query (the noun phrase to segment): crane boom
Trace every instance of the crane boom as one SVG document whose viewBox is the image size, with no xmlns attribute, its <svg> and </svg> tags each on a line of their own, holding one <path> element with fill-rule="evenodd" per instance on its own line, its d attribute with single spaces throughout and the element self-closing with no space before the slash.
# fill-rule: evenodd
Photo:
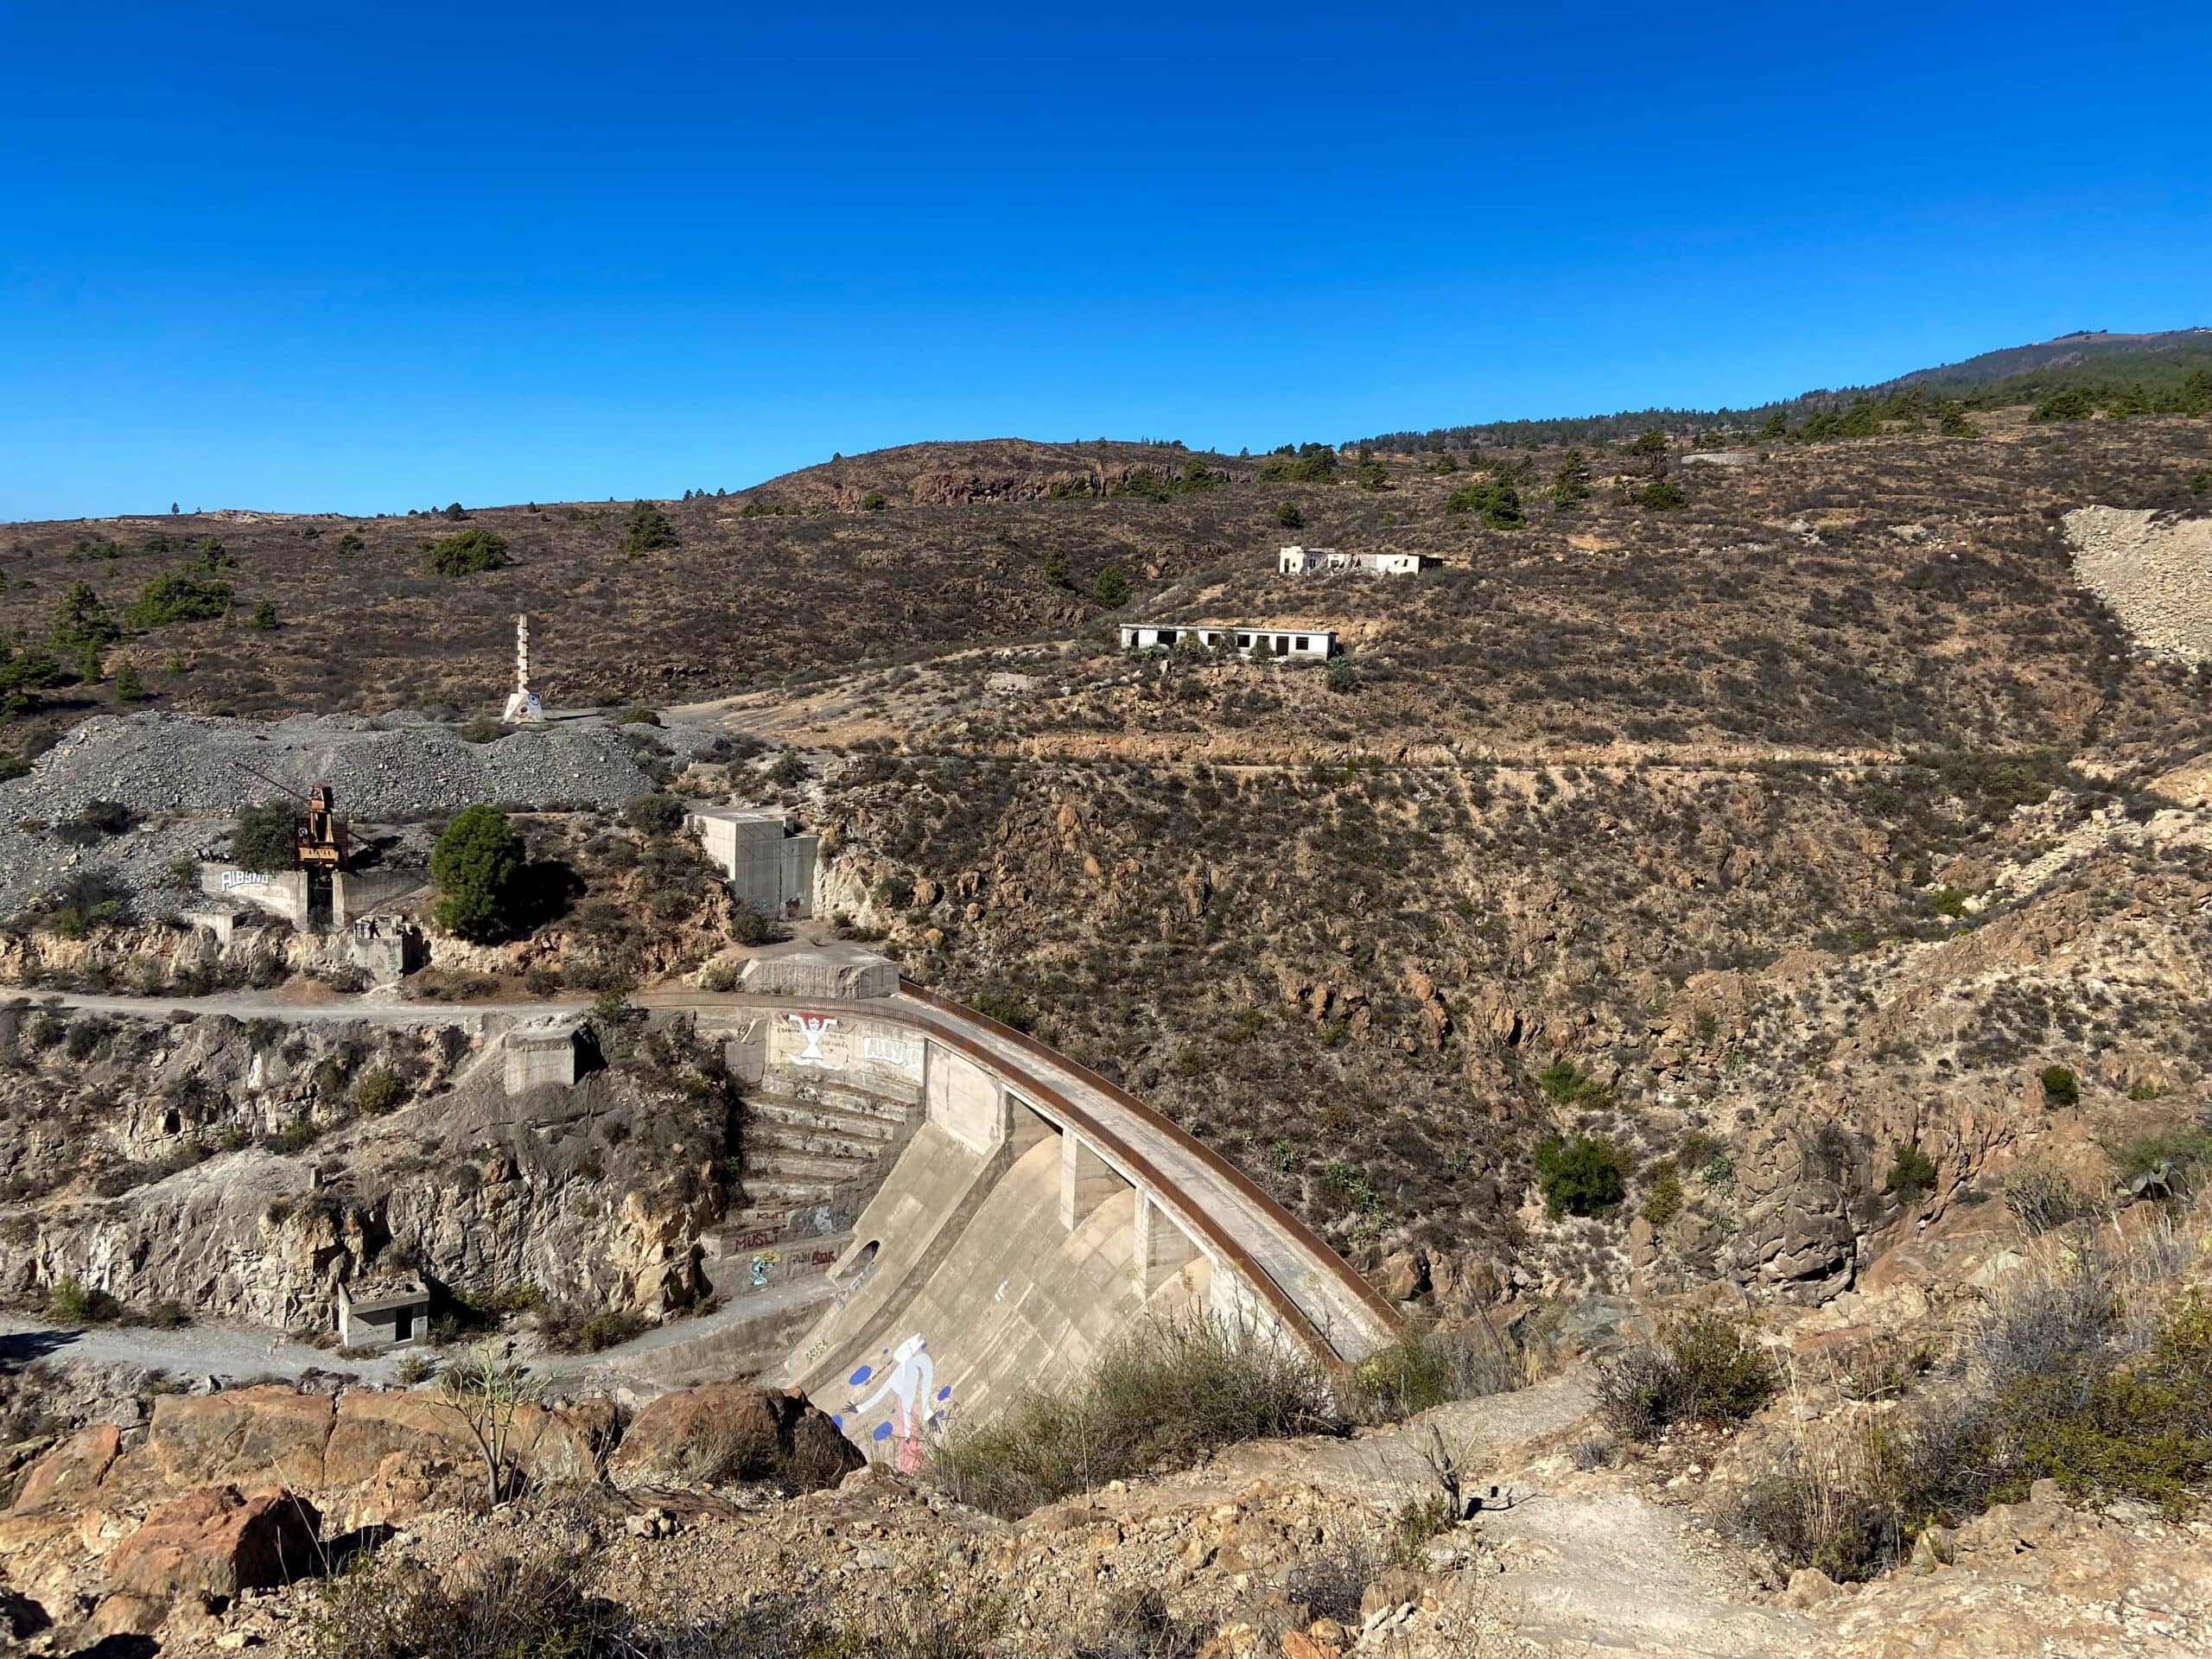
<svg viewBox="0 0 2212 1659">
<path fill-rule="evenodd" d="M 314 804 L 309 797 L 237 760 L 230 762 L 236 768 L 304 804 Z"/>
</svg>

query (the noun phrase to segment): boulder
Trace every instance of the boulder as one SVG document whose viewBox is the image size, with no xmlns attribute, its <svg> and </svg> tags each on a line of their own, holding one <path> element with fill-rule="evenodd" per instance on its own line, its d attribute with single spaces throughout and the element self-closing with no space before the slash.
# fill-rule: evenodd
<svg viewBox="0 0 2212 1659">
<path fill-rule="evenodd" d="M 609 1464 L 608 1475 L 618 1486 L 766 1481 L 798 1491 L 833 1485 L 865 1460 L 829 1418 L 796 1390 L 770 1390 L 734 1383 L 719 1383 L 664 1395 L 649 1404 L 630 1425 Z"/>
<path fill-rule="evenodd" d="M 79 1429 L 31 1467 L 19 1491 L 12 1510 L 25 1514 L 49 1508 L 79 1509 L 91 1497 L 118 1455 L 121 1430 L 113 1423 L 99 1423 Z"/>
<path fill-rule="evenodd" d="M 156 1500 L 189 1488 L 232 1481 L 307 1491 L 324 1484 L 324 1457 L 334 1416 L 334 1402 L 328 1395 L 299 1392 L 289 1384 L 270 1384 L 199 1395 L 166 1395 L 156 1399 L 145 1443 L 118 1458 L 99 1484 L 104 1502 Z"/>
<path fill-rule="evenodd" d="M 118 1544 L 107 1559 L 108 1581 L 116 1594 L 166 1605 L 194 1594 L 216 1603 L 228 1601 L 244 1589 L 279 1586 L 309 1573 L 319 1565 L 321 1517 L 315 1506 L 282 1489 L 246 1497 L 233 1485 L 202 1488 L 155 1509 L 139 1529 Z"/>
</svg>

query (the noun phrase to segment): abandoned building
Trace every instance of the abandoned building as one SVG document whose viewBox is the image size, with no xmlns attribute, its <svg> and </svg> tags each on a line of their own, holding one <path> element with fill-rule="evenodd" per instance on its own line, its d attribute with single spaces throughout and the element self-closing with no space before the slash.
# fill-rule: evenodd
<svg viewBox="0 0 2212 1659">
<path fill-rule="evenodd" d="M 1299 575 L 1344 572 L 1363 575 L 1418 575 L 1422 569 L 1438 562 L 1414 553 L 1344 553 L 1334 549 L 1287 546 L 1279 549 L 1278 570 L 1281 575 Z"/>
<path fill-rule="evenodd" d="M 1188 645 L 1250 656 L 1264 644 L 1268 653 L 1275 657 L 1319 661 L 1332 656 L 1336 648 L 1336 633 L 1300 625 L 1200 625 L 1176 626 L 1124 623 L 1120 627 L 1121 649 L 1127 651 L 1172 650 Z"/>
<path fill-rule="evenodd" d="M 792 833 L 781 810 L 734 808 L 697 808 L 687 817 L 687 827 L 698 836 L 707 857 L 722 869 L 735 897 L 760 914 L 793 920 L 811 917 L 818 837 Z"/>
<path fill-rule="evenodd" d="M 395 982 L 428 964 L 429 942 L 422 929 L 403 918 L 391 915 L 372 915 L 353 922 L 348 961 L 368 974 L 374 983 L 383 984 Z"/>
<path fill-rule="evenodd" d="M 596 1036 L 587 1022 L 576 1016 L 547 1015 L 517 1026 L 506 1033 L 504 1041 L 504 1085 L 510 1097 L 544 1084 L 569 1087 L 602 1063 Z"/>
<path fill-rule="evenodd" d="M 429 1323 L 430 1296 L 423 1281 L 410 1276 L 395 1276 L 338 1287 L 338 1332 L 342 1348 L 374 1351 L 413 1344 L 424 1338 Z"/>
</svg>

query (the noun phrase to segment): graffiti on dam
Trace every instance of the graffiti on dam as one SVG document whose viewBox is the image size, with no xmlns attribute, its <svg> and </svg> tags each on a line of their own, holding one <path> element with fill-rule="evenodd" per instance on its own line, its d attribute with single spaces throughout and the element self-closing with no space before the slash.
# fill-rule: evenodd
<svg viewBox="0 0 2212 1659">
<path fill-rule="evenodd" d="M 859 1439 L 860 1425 L 887 1402 L 891 1408 L 887 1416 L 865 1430 L 867 1441 L 878 1446 L 894 1441 L 896 1466 L 906 1474 L 919 1472 L 924 1460 L 925 1433 L 930 1424 L 945 1414 L 951 1389 L 935 1385 L 934 1367 L 925 1338 L 918 1333 L 907 1336 L 894 1351 L 885 1350 L 875 1364 L 860 1364 L 846 1380 L 856 1392 L 874 1382 L 874 1390 L 834 1417 L 838 1426 Z"/>
</svg>

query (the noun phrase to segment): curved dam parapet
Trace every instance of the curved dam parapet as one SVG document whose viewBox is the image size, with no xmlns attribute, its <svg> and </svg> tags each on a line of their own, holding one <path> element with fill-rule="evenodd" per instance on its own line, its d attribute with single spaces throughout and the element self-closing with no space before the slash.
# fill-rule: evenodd
<svg viewBox="0 0 2212 1659">
<path fill-rule="evenodd" d="M 1128 1093 L 1035 1039 L 907 983 L 894 995 L 851 999 L 648 995 L 640 1002 L 691 1014 L 700 1032 L 728 1041 L 734 1070 L 775 1096 L 916 1103 L 887 1168 L 849 1221 L 841 1213 L 818 1315 L 764 1380 L 805 1389 L 872 1458 L 916 1461 L 930 1427 L 950 1414 L 989 1414 L 1022 1389 L 1077 1382 L 1104 1346 L 1147 1313 L 1198 1313 L 1234 1319 L 1333 1360 L 1356 1361 L 1390 1338 L 1399 1320 L 1393 1308 L 1327 1245 L 1224 1159 Z"/>
</svg>

